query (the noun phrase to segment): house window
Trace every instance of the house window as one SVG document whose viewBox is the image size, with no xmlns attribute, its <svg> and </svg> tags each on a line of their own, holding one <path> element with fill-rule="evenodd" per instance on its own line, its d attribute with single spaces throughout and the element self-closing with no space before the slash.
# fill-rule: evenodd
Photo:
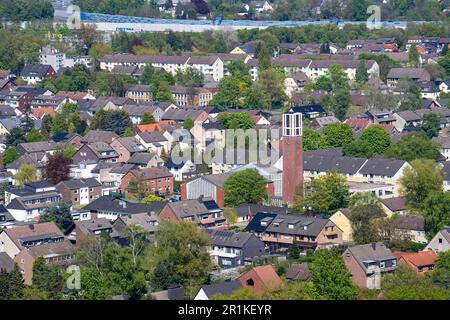
<svg viewBox="0 0 450 320">
<path fill-rule="evenodd" d="M 384 262 L 380 262 L 380 268 L 385 268 L 385 262 L 383 261 Z"/>
<path fill-rule="evenodd" d="M 418 272 L 423 272 L 423 267 L 418 267 Z"/>
<path fill-rule="evenodd" d="M 254 286 L 254 283 L 253 278 L 252 280 L 251 278 L 246 281 L 246 282 L 248 286 Z"/>
<path fill-rule="evenodd" d="M 439 238 L 438 240 L 440 245 L 441 243 L 442 245 L 442 238 Z"/>
</svg>

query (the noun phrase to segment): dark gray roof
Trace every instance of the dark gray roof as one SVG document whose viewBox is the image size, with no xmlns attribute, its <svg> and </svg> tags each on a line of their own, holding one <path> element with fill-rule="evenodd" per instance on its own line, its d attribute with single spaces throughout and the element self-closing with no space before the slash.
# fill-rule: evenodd
<svg viewBox="0 0 450 320">
<path fill-rule="evenodd" d="M 321 232 L 325 226 L 329 221 L 328 219 L 324 219 L 311 217 L 304 217 L 296 215 L 283 215 L 279 214 L 272 220 L 270 224 L 266 229 L 266 231 L 270 232 L 286 234 L 295 235 L 313 236 L 317 236 Z M 293 228 L 289 228 L 289 225 L 293 225 Z"/>
<path fill-rule="evenodd" d="M 9 256 L 6 252 L 0 252 L 0 270 L 5 270 L 8 272 L 12 272 L 14 269 L 15 264 L 14 262 Z"/>
<path fill-rule="evenodd" d="M 389 72 L 387 76 L 388 80 L 390 78 L 394 79 L 409 78 L 413 79 L 420 78 L 425 69 L 417 68 L 392 68 Z"/>
<path fill-rule="evenodd" d="M 236 214 L 240 217 L 241 217 L 249 215 L 255 216 L 258 212 L 264 212 L 280 214 L 285 214 L 292 213 L 292 210 L 286 207 L 264 206 L 265 205 L 251 204 L 240 204 L 236 209 Z"/>
<path fill-rule="evenodd" d="M 295 280 L 310 281 L 311 279 L 311 275 L 307 263 L 293 263 L 289 268 L 286 274 L 286 279 L 291 280 Z"/>
<path fill-rule="evenodd" d="M 133 154 L 128 161 L 129 164 L 133 164 L 146 165 L 150 162 L 153 157 L 158 156 L 154 153 L 144 152 L 139 152 Z"/>
<path fill-rule="evenodd" d="M 234 280 L 232 281 L 226 281 L 214 284 L 208 285 L 204 285 L 202 288 L 204 292 L 207 296 L 209 298 L 216 296 L 229 296 L 232 294 L 237 290 L 241 289 L 242 285 L 240 281 L 238 280 Z"/>
<path fill-rule="evenodd" d="M 114 132 L 110 131 L 94 130 L 90 130 L 83 138 L 83 142 L 92 143 L 102 141 L 100 142 L 111 143 L 113 139 L 114 138 L 118 138 L 119 136 Z"/>
<path fill-rule="evenodd" d="M 237 232 L 226 231 L 207 229 L 206 231 L 209 235 L 211 239 L 212 245 L 236 248 L 243 248 L 248 241 L 252 236 L 255 236 L 251 233 L 247 232 L 243 232 L 235 233 Z"/>
<path fill-rule="evenodd" d="M 150 204 L 134 203 L 118 199 L 113 197 L 107 196 L 102 196 L 84 207 L 83 210 L 92 211 L 106 211 L 121 214 L 149 213 L 153 211 L 159 214 L 165 202 L 154 202 Z"/>
<path fill-rule="evenodd" d="M 382 261 L 391 259 L 395 259 L 395 257 L 390 249 L 386 247 L 384 243 L 378 242 L 379 243 L 374 243 L 355 246 L 347 249 L 353 256 L 363 270 L 368 271 L 363 261 Z"/>
<path fill-rule="evenodd" d="M 392 211 L 401 211 L 406 209 L 406 198 L 400 197 L 393 197 L 395 198 L 383 199 L 381 200 L 384 205 Z"/>
<path fill-rule="evenodd" d="M 65 181 L 59 183 L 64 184 L 67 188 L 71 190 L 83 188 L 100 187 L 101 183 L 94 178 L 89 178 L 85 179 L 73 179 Z"/>
<path fill-rule="evenodd" d="M 405 230 L 407 230 L 424 231 L 424 217 L 422 216 L 409 215 L 405 214 L 406 215 L 400 215 L 396 217 L 394 224 L 395 228 Z"/>
<path fill-rule="evenodd" d="M 136 168 L 137 167 L 133 164 L 126 163 L 128 164 L 121 164 L 112 168 L 110 171 L 110 173 L 121 174 L 125 175 L 126 174 L 130 171 Z"/>
<path fill-rule="evenodd" d="M 449 181 L 450 179 L 450 162 L 445 162 L 443 167 L 444 179 L 445 181 Z"/>
<path fill-rule="evenodd" d="M 151 143 L 167 141 L 167 139 L 161 132 L 157 131 L 152 131 L 154 132 L 141 132 L 138 134 L 142 139 L 145 143 Z"/>
<path fill-rule="evenodd" d="M 31 76 L 32 77 L 44 77 L 51 67 L 50 65 L 38 64 L 28 64 L 26 65 L 25 65 L 22 71 L 21 75 L 25 77 Z"/>
<path fill-rule="evenodd" d="M 304 158 L 304 170 L 311 171 L 327 172 L 335 170 L 344 174 L 353 174 L 357 173 L 367 160 L 366 158 L 358 158 L 350 157 L 334 156 L 324 155 L 313 153 L 305 153 Z"/>
<path fill-rule="evenodd" d="M 382 176 L 393 176 L 400 170 L 402 166 L 406 164 L 407 162 L 403 160 L 389 159 L 379 157 L 377 158 L 373 158 L 368 160 L 363 166 L 360 170 L 360 174 L 370 174 Z"/>
</svg>

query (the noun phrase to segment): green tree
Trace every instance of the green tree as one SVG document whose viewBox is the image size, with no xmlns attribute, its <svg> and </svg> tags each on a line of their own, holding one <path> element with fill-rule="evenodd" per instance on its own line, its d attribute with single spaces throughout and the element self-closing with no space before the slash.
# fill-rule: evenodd
<svg viewBox="0 0 450 320">
<path fill-rule="evenodd" d="M 267 45 L 264 43 L 260 43 L 258 53 L 258 68 L 259 72 L 267 70 L 271 68 L 271 61 L 269 51 Z"/>
<path fill-rule="evenodd" d="M 100 65 L 100 59 L 104 56 L 112 53 L 113 52 L 111 46 L 107 44 L 103 44 L 99 43 L 98 44 L 94 44 L 89 50 L 89 55 L 92 59 L 94 66 L 98 69 Z"/>
<path fill-rule="evenodd" d="M 16 263 L 12 272 L 8 272 L 4 269 L 0 269 L 0 300 L 11 300 L 21 298 L 23 291 L 24 287 L 23 278 L 19 268 Z"/>
<path fill-rule="evenodd" d="M 33 268 L 33 275 L 32 280 L 33 286 L 43 291 L 50 297 L 56 298 L 62 288 L 63 284 L 63 280 L 61 272 L 58 266 L 46 264 L 44 257 L 39 257 L 34 261 Z"/>
<path fill-rule="evenodd" d="M 38 129 L 32 128 L 28 133 L 26 136 L 27 142 L 35 142 L 42 141 L 46 140 L 46 139 L 45 135 L 37 130 Z"/>
<path fill-rule="evenodd" d="M 140 123 L 142 125 L 155 123 L 156 122 L 154 116 L 149 112 L 144 112 L 142 118 L 142 119 Z"/>
<path fill-rule="evenodd" d="M 367 9 L 370 5 L 371 3 L 367 0 L 351 0 L 350 13 L 350 18 L 354 21 L 364 21 L 368 19 Z"/>
<path fill-rule="evenodd" d="M 127 128 L 132 127 L 132 123 L 129 114 L 124 110 L 114 110 L 110 111 L 104 110 L 100 110 L 96 112 L 91 121 L 90 127 L 92 130 L 99 129 L 99 130 L 112 131 L 121 136 L 122 136 Z"/>
<path fill-rule="evenodd" d="M 345 156 L 360 157 L 365 157 L 370 158 L 376 155 L 383 154 L 391 145 L 391 139 L 389 135 L 383 127 L 379 126 L 370 126 L 364 130 L 360 138 L 345 146 L 343 151 Z"/>
<path fill-rule="evenodd" d="M 234 292 L 229 296 L 223 296 L 225 295 L 219 296 L 215 296 L 211 299 L 214 300 L 259 300 L 262 298 L 252 290 L 246 287 L 239 289 Z"/>
<path fill-rule="evenodd" d="M 364 60 L 360 60 L 357 67 L 356 72 L 355 79 L 357 83 L 362 84 L 366 84 L 369 79 L 369 75 L 367 71 L 366 63 Z"/>
<path fill-rule="evenodd" d="M 363 205 L 358 205 L 351 208 L 351 213 L 349 219 L 351 223 L 352 231 L 352 236 L 353 242 L 357 245 L 369 243 L 378 241 L 379 237 L 378 232 L 373 223 L 374 219 L 377 219 L 381 217 L 385 216 L 381 207 L 377 204 L 365 204 Z"/>
<path fill-rule="evenodd" d="M 441 67 L 445 70 L 447 76 L 450 76 L 450 53 L 449 51 L 446 55 L 441 57 L 438 62 Z"/>
<path fill-rule="evenodd" d="M 304 151 L 308 151 L 317 150 L 321 148 L 322 140 L 322 136 L 320 132 L 311 129 L 305 128 L 303 130 L 303 149 Z"/>
<path fill-rule="evenodd" d="M 419 159 L 411 162 L 411 167 L 406 167 L 403 172 L 403 175 L 400 179 L 403 193 L 406 197 L 408 204 L 419 209 L 429 194 L 435 191 L 442 191 L 443 181 L 443 175 L 442 168 L 437 163 L 432 160 L 426 159 Z"/>
<path fill-rule="evenodd" d="M 338 123 L 332 124 L 326 126 L 323 131 L 322 142 L 322 146 L 326 148 L 330 148 L 343 147 L 349 144 L 353 141 L 353 133 L 351 128 L 347 124 Z"/>
<path fill-rule="evenodd" d="M 351 281 L 349 272 L 348 272 L 343 260 L 342 256 L 334 251 L 324 249 L 316 251 L 311 267 L 311 274 L 313 285 L 312 291 L 315 297 L 334 300 L 351 300 L 357 297 L 358 291 Z"/>
<path fill-rule="evenodd" d="M 38 180 L 37 173 L 37 169 L 34 165 L 30 164 L 22 164 L 17 172 L 14 176 L 14 180 L 16 181 L 19 186 L 23 186 L 26 183 L 34 182 Z"/>
<path fill-rule="evenodd" d="M 411 80 L 407 79 L 399 82 L 398 86 L 402 87 L 404 92 L 401 96 L 399 110 L 417 110 L 421 108 L 422 104 L 421 91 L 418 85 Z"/>
<path fill-rule="evenodd" d="M 237 206 L 244 203 L 252 203 L 256 204 L 260 203 L 267 198 L 267 193 L 266 186 L 267 182 L 265 178 L 260 175 L 256 169 L 247 169 L 233 173 L 226 179 L 223 186 L 224 196 L 224 203 L 228 206 Z"/>
<path fill-rule="evenodd" d="M 153 78 L 155 74 L 155 69 L 152 65 L 148 64 L 146 64 L 144 68 L 143 72 L 140 78 L 140 82 L 143 84 L 151 85 L 153 81 Z"/>
<path fill-rule="evenodd" d="M 417 50 L 417 46 L 414 44 L 413 44 L 410 46 L 408 58 L 409 60 L 409 64 L 413 67 L 417 67 L 419 64 L 420 56 Z"/>
<path fill-rule="evenodd" d="M 156 101 L 167 102 L 172 102 L 173 98 L 172 94 L 170 90 L 170 86 L 169 82 L 165 81 L 161 81 L 157 82 L 154 82 L 151 87 L 151 90 L 152 94 Z"/>
<path fill-rule="evenodd" d="M 268 69 L 260 70 L 258 74 L 258 78 L 253 85 L 251 90 L 260 95 L 263 99 L 261 103 L 264 105 L 267 105 L 271 108 L 276 108 L 282 106 L 287 99 L 287 97 L 284 91 L 284 79 L 282 75 L 274 68 L 270 68 Z"/>
<path fill-rule="evenodd" d="M 318 214 L 333 214 L 338 209 L 347 207 L 350 194 L 348 185 L 346 183 L 346 178 L 337 172 L 333 171 L 334 172 L 329 172 L 325 175 L 321 176 L 307 183 L 305 189 L 305 198 L 304 202 L 307 212 Z"/>
<path fill-rule="evenodd" d="M 341 121 L 345 119 L 351 102 L 349 89 L 350 89 L 347 76 L 343 70 L 342 66 L 338 64 L 330 66 L 328 71 L 330 79 L 332 86 L 331 94 L 329 98 L 326 106 L 329 110 L 333 112 L 336 117 Z"/>
<path fill-rule="evenodd" d="M 313 89 L 318 91 L 322 91 L 331 92 L 332 90 L 332 83 L 330 77 L 326 76 L 319 76 L 314 83 Z"/>
<path fill-rule="evenodd" d="M 295 242 L 294 244 L 290 246 L 288 253 L 288 258 L 291 259 L 298 259 L 300 256 L 300 250 L 297 244 Z"/>
<path fill-rule="evenodd" d="M 73 218 L 71 212 L 71 206 L 64 202 L 62 202 L 45 209 L 44 213 L 40 217 L 40 222 L 55 222 L 58 227 L 65 232 L 69 231 L 74 224 Z"/>
<path fill-rule="evenodd" d="M 424 217 L 424 226 L 427 237 L 431 240 L 437 233 L 440 230 L 444 227 L 450 225 L 450 194 L 446 192 L 442 191 L 430 191 L 424 201 L 422 207 L 421 211 Z"/>
<path fill-rule="evenodd" d="M 438 144 L 429 140 L 424 132 L 414 133 L 410 133 L 401 138 L 398 142 L 390 147 L 385 153 L 387 157 L 399 159 L 407 161 L 411 161 L 417 159 L 427 159 L 438 160 L 441 156 L 440 152 L 440 148 Z"/>
<path fill-rule="evenodd" d="M 11 146 L 10 146 L 3 152 L 2 157 L 2 162 L 4 166 L 6 166 L 11 163 L 18 159 L 20 156 L 20 154 L 15 147 Z"/>
<path fill-rule="evenodd" d="M 249 113 L 245 112 L 224 112 L 226 113 L 221 113 L 218 118 L 218 121 L 223 124 L 226 129 L 248 129 L 253 128 L 254 124 L 254 122 Z"/>
<path fill-rule="evenodd" d="M 26 143 L 26 132 L 20 127 L 15 127 L 7 134 L 6 135 L 5 143 L 8 147 L 11 146 L 16 146 L 22 143 Z"/>
<path fill-rule="evenodd" d="M 175 80 L 178 85 L 189 87 L 202 87 L 204 82 L 203 75 L 199 70 L 192 68 L 188 68 L 183 71 L 178 71 L 176 75 L 175 76 Z"/>
<path fill-rule="evenodd" d="M 155 240 L 156 246 L 149 247 L 149 252 L 147 252 L 148 261 L 144 264 L 149 267 L 149 273 L 151 286 L 153 290 L 162 289 L 167 289 L 168 286 L 175 283 L 184 285 L 187 290 L 196 286 L 203 284 L 208 277 L 209 272 L 211 268 L 211 262 L 208 250 L 210 244 L 210 240 L 205 231 L 196 227 L 195 224 L 188 222 L 181 222 L 175 223 L 168 221 L 163 221 L 155 234 Z M 163 273 L 166 277 L 160 277 Z"/>
<path fill-rule="evenodd" d="M 448 291 L 450 288 L 450 251 L 446 251 L 444 252 L 439 252 L 438 256 L 435 262 L 435 266 L 432 275 L 432 279 L 435 285 L 439 286 L 443 288 Z"/>
<path fill-rule="evenodd" d="M 240 108 L 243 104 L 242 100 L 249 87 L 251 83 L 250 77 L 245 77 L 233 75 L 222 77 L 219 83 L 216 94 L 210 102 L 210 105 L 216 106 L 222 109 L 229 108 Z"/>
<path fill-rule="evenodd" d="M 393 275 L 385 275 L 382 279 L 381 287 L 384 295 L 387 300 L 445 300 L 449 297 L 443 289 L 434 285 L 433 284 L 430 277 L 422 277 L 417 274 L 407 266 L 399 265 Z"/>
<path fill-rule="evenodd" d="M 194 126 L 194 121 L 190 118 L 189 118 L 185 120 L 183 124 L 183 128 L 187 130 L 189 130 L 193 128 Z"/>
<path fill-rule="evenodd" d="M 425 114 L 423 118 L 421 128 L 425 133 L 429 139 L 433 138 L 438 136 L 438 131 L 440 128 L 440 119 L 438 115 L 434 113 L 428 113 L 430 114 Z"/>
</svg>

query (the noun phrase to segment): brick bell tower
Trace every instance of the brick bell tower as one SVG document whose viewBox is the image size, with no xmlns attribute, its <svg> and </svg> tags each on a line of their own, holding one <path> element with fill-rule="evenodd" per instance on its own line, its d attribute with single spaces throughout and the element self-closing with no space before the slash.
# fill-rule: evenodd
<svg viewBox="0 0 450 320">
<path fill-rule="evenodd" d="M 302 122 L 302 113 L 296 112 L 291 112 L 287 113 L 284 113 L 282 119 L 282 140 L 283 162 L 282 184 L 283 188 L 283 203 L 290 205 L 293 203 L 296 187 L 303 182 L 303 163 Z"/>
</svg>

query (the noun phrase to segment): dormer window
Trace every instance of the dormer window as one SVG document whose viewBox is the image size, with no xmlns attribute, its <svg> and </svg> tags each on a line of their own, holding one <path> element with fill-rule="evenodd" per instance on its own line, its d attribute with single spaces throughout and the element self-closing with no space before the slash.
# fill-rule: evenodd
<svg viewBox="0 0 450 320">
<path fill-rule="evenodd" d="M 383 261 L 381 261 L 379 265 L 381 269 L 382 268 L 385 268 L 385 262 Z"/>
<path fill-rule="evenodd" d="M 294 229 L 294 224 L 290 223 L 288 225 L 288 229 Z"/>
</svg>

